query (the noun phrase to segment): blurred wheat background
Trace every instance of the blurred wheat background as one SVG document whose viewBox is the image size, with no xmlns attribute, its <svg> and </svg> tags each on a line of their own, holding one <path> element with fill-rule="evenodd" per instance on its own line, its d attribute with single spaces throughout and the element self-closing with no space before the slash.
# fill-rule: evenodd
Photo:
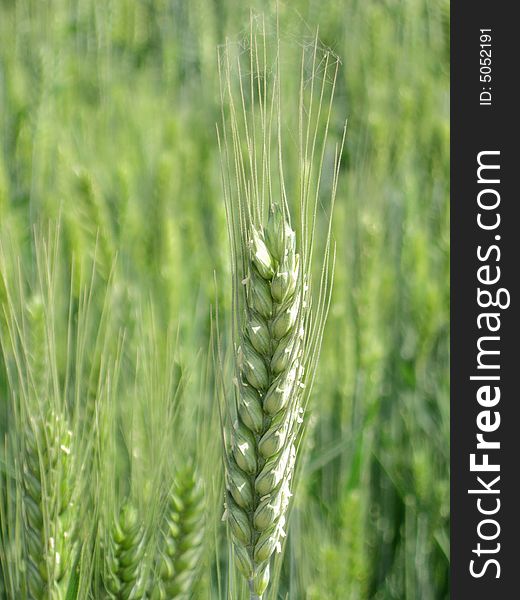
<svg viewBox="0 0 520 600">
<path fill-rule="evenodd" d="M 227 347 L 231 272 L 215 123 L 220 119 L 217 45 L 247 36 L 251 4 L 234 0 L 105 0 L 1 0 L 0 9 L 0 294 L 3 347 L 0 363 L 0 431 L 3 439 L 11 425 L 11 401 L 9 313 L 25 312 L 29 322 L 39 302 L 54 308 L 45 317 L 46 346 L 59 380 L 88 391 L 77 399 L 84 417 L 113 423 L 118 473 L 113 493 L 117 497 L 133 496 L 142 505 L 171 461 L 181 467 L 195 461 L 204 489 L 207 531 L 195 598 L 236 598 L 225 573 L 228 559 L 223 531 L 219 424 L 212 359 L 211 307 L 219 306 L 223 347 Z M 294 599 L 441 600 L 449 597 L 449 30 L 448 0 L 296 0 L 279 6 L 280 35 L 297 44 L 311 43 L 317 26 L 321 42 L 341 58 L 330 134 L 334 143 L 340 140 L 345 116 L 349 119 L 333 223 L 337 251 L 335 286 L 313 395 L 306 455 L 292 513 L 287 546 L 275 597 Z M 40 266 L 57 247 L 50 294 Z M 102 418 L 94 407 L 97 394 L 111 399 Z M 256 2 L 251 7 L 274 15 L 275 3 Z M 68 338 L 76 336 L 82 341 L 71 359 Z M 112 479 L 109 472 L 93 488 Z M 2 449 L 0 459 L 3 472 L 7 463 Z M 85 543 L 95 535 L 85 530 Z"/>
</svg>

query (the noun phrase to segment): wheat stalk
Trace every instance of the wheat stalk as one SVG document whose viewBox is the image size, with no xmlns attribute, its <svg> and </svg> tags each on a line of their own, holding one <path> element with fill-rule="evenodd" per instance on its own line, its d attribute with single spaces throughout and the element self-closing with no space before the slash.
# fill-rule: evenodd
<svg viewBox="0 0 520 600">
<path fill-rule="evenodd" d="M 305 411 L 314 378 L 325 323 L 329 308 L 334 259 L 331 241 L 331 221 L 338 177 L 342 142 L 336 146 L 330 190 L 330 211 L 324 227 L 323 257 L 318 292 L 312 296 L 313 260 L 317 211 L 338 61 L 330 51 L 321 51 L 316 37 L 309 58 L 304 47 L 301 58 L 301 80 L 298 92 L 298 147 L 294 193 L 299 197 L 297 226 L 293 227 L 284 170 L 291 151 L 285 151 L 282 127 L 280 37 L 277 29 L 274 45 L 274 72 L 270 71 L 269 45 L 263 20 L 259 20 L 260 30 L 252 18 L 249 45 L 244 54 L 244 41 L 238 49 L 229 42 L 222 49 L 219 60 L 222 110 L 222 128 L 217 130 L 222 159 L 223 184 L 233 269 L 233 331 L 235 373 L 233 401 L 227 405 L 223 425 L 226 480 L 225 516 L 230 530 L 237 567 L 247 580 L 252 600 L 262 598 L 271 578 L 272 556 L 282 550 L 299 447 L 305 430 Z M 249 81 L 242 75 L 249 71 Z"/>
<path fill-rule="evenodd" d="M 59 252 L 59 226 L 49 225 L 48 230 L 36 230 L 34 240 L 35 272 L 29 275 L 17 263 L 19 250 L 9 247 L 7 252 L 0 240 L 0 282 L 5 298 L 2 308 L 5 326 L 0 327 L 0 348 L 9 386 L 8 432 L 5 442 L 5 473 L 3 467 L 0 488 L 0 557 L 5 577 L 6 597 L 26 600 L 86 597 L 92 568 L 91 550 L 94 545 L 89 533 L 94 515 L 86 484 L 92 474 L 91 452 L 95 428 L 92 421 L 86 419 L 85 402 L 87 385 L 83 386 L 86 363 L 85 346 L 90 333 L 89 318 L 93 280 L 82 289 L 77 305 L 71 299 L 68 306 L 66 291 L 73 290 L 75 279 L 61 280 L 56 263 Z M 98 377 L 100 389 L 105 385 L 105 357 L 95 353 L 103 366 Z M 96 334 L 103 337 L 104 325 L 98 323 Z M 59 351 L 58 341 L 66 340 L 64 351 Z"/>
</svg>

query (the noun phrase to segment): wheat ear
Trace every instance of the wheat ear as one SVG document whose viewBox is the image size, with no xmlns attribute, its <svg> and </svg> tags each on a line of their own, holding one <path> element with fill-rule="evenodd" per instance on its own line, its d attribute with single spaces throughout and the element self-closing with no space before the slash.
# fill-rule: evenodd
<svg viewBox="0 0 520 600">
<path fill-rule="evenodd" d="M 23 469 L 24 515 L 26 542 L 27 576 L 27 585 L 30 597 L 36 600 L 64 598 L 72 569 L 73 562 L 74 538 L 72 530 L 74 522 L 71 479 L 71 464 L 72 434 L 64 418 L 51 410 L 45 418 L 31 417 L 25 433 L 25 448 Z"/>
<path fill-rule="evenodd" d="M 118 600 L 130 600 L 143 598 L 145 593 L 145 579 L 143 573 L 143 559 L 145 551 L 145 544 L 144 527 L 137 509 L 131 501 L 127 500 L 123 505 L 113 523 L 110 542 L 110 547 L 108 552 L 105 579 L 105 585 L 112 597 Z"/>
<path fill-rule="evenodd" d="M 280 546 L 290 494 L 290 485 L 295 459 L 295 437 L 301 421 L 300 389 L 303 370 L 301 359 L 306 307 L 305 282 L 300 273 L 295 234 L 281 208 L 275 206 L 266 229 L 258 229 L 251 225 L 248 234 L 245 286 L 245 318 L 240 344 L 236 352 L 238 397 L 238 415 L 232 431 L 232 445 L 227 457 L 227 484 L 226 515 L 232 534 L 238 567 L 249 582 L 253 597 L 261 597 L 269 582 L 270 557 Z"/>
<path fill-rule="evenodd" d="M 321 239 L 317 239 L 318 214 L 325 190 L 322 181 L 338 62 L 332 52 L 321 48 L 316 35 L 314 43 L 301 52 L 301 74 L 297 105 L 282 114 L 282 95 L 288 90 L 280 59 L 282 45 L 277 18 L 274 43 L 270 44 L 264 19 L 251 19 L 248 51 L 228 41 L 218 55 L 223 127 L 216 128 L 222 161 L 222 178 L 233 270 L 232 317 L 236 392 L 231 400 L 223 381 L 222 388 L 227 405 L 223 425 L 226 479 L 226 517 L 232 536 L 235 562 L 249 584 L 251 600 L 260 599 L 269 585 L 271 565 L 275 588 L 279 561 L 271 560 L 276 551 L 282 550 L 298 451 L 305 431 L 304 416 L 313 383 L 330 302 L 335 257 L 331 238 L 332 212 L 336 193 L 343 140 L 336 146 L 327 195 L 331 194 Z M 312 291 L 314 261 L 316 246 L 322 254 L 320 284 Z M 282 131 L 298 131 L 297 153 L 292 140 L 285 141 Z M 291 225 L 290 211 L 297 213 L 297 228 Z M 224 365 L 218 349 L 219 367 Z"/>
<path fill-rule="evenodd" d="M 204 529 L 204 507 L 202 490 L 191 468 L 187 468 L 177 475 L 173 488 L 169 492 L 156 569 L 156 576 L 152 584 L 151 600 L 170 600 L 190 597 L 203 550 Z"/>
</svg>

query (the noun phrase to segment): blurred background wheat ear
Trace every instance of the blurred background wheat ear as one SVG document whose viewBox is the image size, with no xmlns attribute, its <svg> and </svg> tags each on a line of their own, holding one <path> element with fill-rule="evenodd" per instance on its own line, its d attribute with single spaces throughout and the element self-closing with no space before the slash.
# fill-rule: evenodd
<svg viewBox="0 0 520 600">
<path fill-rule="evenodd" d="M 324 240 L 333 176 L 334 149 L 341 140 L 345 116 L 350 120 L 342 154 L 332 232 L 336 247 L 335 285 L 308 417 L 304 459 L 300 467 L 283 561 L 275 566 L 265 598 L 443 600 L 449 597 L 449 354 L 449 178 L 449 3 L 445 0 L 296 0 L 290 3 L 181 1 L 7 0 L 0 3 L 0 472 L 0 598 L 119 598 L 130 587 L 136 597 L 176 597 L 174 581 L 184 568 L 179 598 L 246 598 L 248 593 L 234 569 L 221 520 L 224 489 L 216 380 L 210 347 L 229 348 L 232 278 L 216 123 L 221 121 L 217 47 L 228 42 L 245 58 L 250 38 L 250 9 L 272 37 L 278 23 L 282 45 L 300 51 L 312 48 L 318 27 L 320 46 L 340 58 L 318 203 L 316 240 Z M 192 553 L 180 560 L 166 532 L 175 519 L 170 494 L 193 477 L 205 519 L 197 520 Z M 283 95 L 281 129 L 287 152 L 298 154 L 298 108 L 291 93 Z M 139 524 L 136 554 L 122 553 L 111 533 L 123 517 Z M 122 573 L 134 557 L 140 557 L 136 585 L 111 587 L 109 573 Z M 299 93 L 302 68 L 287 57 L 283 85 Z M 288 191 L 298 190 L 298 171 L 288 166 L 284 172 Z M 210 307 L 219 305 L 221 338 L 214 340 Z M 232 379 L 232 356 L 223 355 L 221 377 Z M 310 91 L 309 63 L 303 65 L 303 92 Z M 257 65 L 249 65 L 243 72 L 245 82 Z"/>
</svg>

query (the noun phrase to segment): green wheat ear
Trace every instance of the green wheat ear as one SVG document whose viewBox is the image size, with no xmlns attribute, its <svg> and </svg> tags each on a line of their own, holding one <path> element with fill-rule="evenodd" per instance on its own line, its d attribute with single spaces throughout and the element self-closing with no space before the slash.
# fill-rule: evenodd
<svg viewBox="0 0 520 600">
<path fill-rule="evenodd" d="M 35 600 L 64 599 L 73 566 L 75 545 L 73 528 L 75 523 L 74 506 L 72 495 L 71 470 L 72 434 L 65 419 L 53 411 L 49 411 L 47 417 L 30 417 L 25 434 L 25 453 L 23 466 L 24 518 L 26 541 L 27 583 L 30 596 Z"/>
<path fill-rule="evenodd" d="M 251 227 L 247 244 L 248 249 L 247 275 L 244 280 L 246 304 L 241 342 L 237 352 L 238 382 L 238 417 L 232 430 L 232 444 L 227 459 L 227 486 L 226 515 L 232 535 L 239 569 L 249 582 L 252 594 L 261 597 L 268 585 L 271 555 L 280 547 L 290 495 L 290 482 L 294 468 L 295 450 L 294 441 L 300 423 L 302 378 L 303 372 L 302 357 L 306 303 L 306 287 L 299 270 L 299 256 L 296 252 L 295 233 L 279 207 L 274 207 L 266 230 Z"/>
<path fill-rule="evenodd" d="M 144 576 L 143 561 L 145 550 L 145 542 L 144 527 L 138 511 L 131 501 L 127 500 L 121 508 L 113 523 L 110 539 L 110 548 L 108 549 L 105 579 L 105 585 L 111 597 L 120 600 L 130 600 L 144 598 L 146 585 Z"/>
<path fill-rule="evenodd" d="M 205 533 L 204 520 L 204 506 L 202 489 L 191 468 L 187 468 L 177 475 L 174 485 L 168 496 L 168 500 L 156 566 L 156 576 L 151 586 L 151 600 L 168 600 L 192 597 L 193 587 L 203 551 L 203 542 Z"/>
<path fill-rule="evenodd" d="M 297 109 L 293 114 L 281 115 L 282 82 L 280 55 L 281 42 L 278 30 L 272 47 L 268 42 L 264 22 L 251 19 L 250 46 L 245 54 L 232 43 L 226 43 L 219 55 L 222 113 L 222 126 L 217 132 L 222 161 L 222 177 L 232 263 L 232 329 L 235 364 L 234 393 L 228 394 L 223 384 L 226 405 L 222 422 L 226 479 L 225 514 L 232 540 L 236 565 L 249 584 L 251 600 L 261 599 L 269 584 L 271 567 L 276 581 L 279 562 L 271 559 L 282 551 L 299 446 L 305 433 L 305 410 L 313 383 L 330 302 L 334 260 L 331 236 L 332 212 L 337 188 L 342 142 L 336 146 L 330 189 L 324 191 L 322 178 L 338 62 L 330 51 L 321 52 L 317 38 L 309 56 L 304 48 L 301 55 L 301 73 Z M 319 287 L 313 292 L 314 257 L 317 247 L 321 250 Z M 282 131 L 292 126 L 298 130 L 297 150 L 283 139 Z M 318 215 L 325 193 L 330 197 L 323 228 L 318 223 Z M 247 63 L 250 72 L 249 81 L 244 85 L 243 70 Z M 299 217 L 294 228 L 291 221 L 291 210 Z M 219 367 L 224 366 L 218 350 Z M 317 236 L 318 226 L 322 233 L 320 241 Z"/>
</svg>

